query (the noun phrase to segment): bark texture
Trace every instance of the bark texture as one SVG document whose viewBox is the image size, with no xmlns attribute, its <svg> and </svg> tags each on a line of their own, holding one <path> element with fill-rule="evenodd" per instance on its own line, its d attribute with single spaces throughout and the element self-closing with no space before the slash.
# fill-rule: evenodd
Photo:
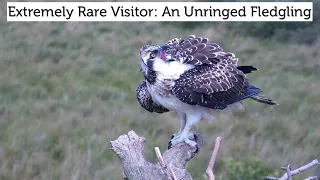
<svg viewBox="0 0 320 180">
<path fill-rule="evenodd" d="M 157 163 L 151 163 L 145 160 L 144 153 L 144 146 L 146 141 L 144 137 L 138 136 L 134 131 L 131 131 L 127 134 L 122 135 L 117 139 L 110 142 L 110 149 L 116 153 L 122 162 L 124 178 L 130 180 L 171 180 L 192 180 L 192 178 L 186 169 L 187 162 L 191 160 L 195 155 L 195 150 L 197 149 L 191 147 L 183 142 L 175 145 L 170 149 L 165 151 L 163 154 L 164 165 L 161 166 L 159 162 Z M 199 133 L 193 132 L 197 137 L 195 140 L 198 144 L 199 151 L 202 146 L 203 140 Z"/>
</svg>

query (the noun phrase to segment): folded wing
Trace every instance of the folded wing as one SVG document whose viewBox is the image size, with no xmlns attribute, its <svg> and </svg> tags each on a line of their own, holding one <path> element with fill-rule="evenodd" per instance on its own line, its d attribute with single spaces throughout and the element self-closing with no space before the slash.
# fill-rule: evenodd
<svg viewBox="0 0 320 180">
<path fill-rule="evenodd" d="M 150 112 L 163 113 L 168 112 L 170 111 L 166 108 L 158 104 L 153 101 L 151 96 L 147 88 L 146 82 L 144 79 L 138 87 L 137 85 L 136 92 L 136 96 L 140 105 L 145 109 Z"/>
<path fill-rule="evenodd" d="M 234 99 L 238 99 L 239 97 L 243 96 L 245 86 L 247 82 L 244 73 L 240 70 L 233 64 L 228 65 L 221 62 L 220 63 L 208 65 L 204 64 L 191 69 L 180 76 L 180 78 L 176 80 L 173 89 L 173 94 L 179 99 L 183 102 L 189 104 L 194 105 L 198 105 L 215 109 L 223 109 L 227 107 L 227 105 L 233 103 Z"/>
<path fill-rule="evenodd" d="M 175 59 L 182 63 L 195 65 L 199 65 L 208 64 L 208 65 L 220 63 L 237 65 L 237 59 L 233 53 L 225 52 L 223 50 L 218 44 L 214 43 L 209 43 L 208 38 L 196 37 L 193 34 L 184 39 L 183 40 L 176 38 L 168 41 L 165 45 L 169 46 L 167 47 L 166 53 Z"/>
</svg>

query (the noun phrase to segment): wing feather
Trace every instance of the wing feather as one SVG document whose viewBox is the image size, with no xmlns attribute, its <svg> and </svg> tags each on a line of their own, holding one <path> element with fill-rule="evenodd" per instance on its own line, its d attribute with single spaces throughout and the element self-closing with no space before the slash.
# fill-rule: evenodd
<svg viewBox="0 0 320 180">
<path fill-rule="evenodd" d="M 210 65 L 201 65 L 187 71 L 183 74 L 177 79 L 173 88 L 173 94 L 179 99 L 183 102 L 193 105 L 200 105 L 206 107 L 217 109 L 224 109 L 228 104 L 227 102 L 232 99 L 242 95 L 244 90 L 245 82 L 245 76 L 243 72 L 239 70 L 232 64 L 229 65 L 221 69 L 222 66 L 219 64 L 214 64 Z"/>
<path fill-rule="evenodd" d="M 140 105 L 145 109 L 150 112 L 154 112 L 161 113 L 169 112 L 170 111 L 166 108 L 158 104 L 157 104 L 153 101 L 151 96 L 147 88 L 146 82 L 144 79 L 138 87 L 137 85 L 136 92 L 136 96 Z"/>
<path fill-rule="evenodd" d="M 170 48 L 167 48 L 166 53 L 172 55 L 170 56 L 178 60 L 182 63 L 197 65 L 208 64 L 217 64 L 222 62 L 225 64 L 230 64 L 237 65 L 237 59 L 233 53 L 228 52 L 224 52 L 222 48 L 216 43 L 209 43 L 209 38 L 196 37 L 195 35 L 191 35 L 184 39 L 179 39 L 175 38 L 167 42 L 166 45 Z"/>
<path fill-rule="evenodd" d="M 194 65 L 194 68 L 187 71 L 181 75 L 179 79 L 177 79 L 173 88 L 173 94 L 183 102 L 194 105 L 198 104 L 199 105 L 216 109 L 224 109 L 232 99 L 242 96 L 244 91 L 246 80 L 244 73 L 251 72 L 254 68 L 244 67 L 237 70 L 237 62 L 238 60 L 234 54 L 230 52 L 224 52 L 222 48 L 216 43 L 209 42 L 209 38 L 197 37 L 195 35 L 191 35 L 184 39 L 178 39 L 176 38 L 167 42 L 166 45 L 170 47 L 166 49 L 166 53 L 181 63 Z"/>
</svg>

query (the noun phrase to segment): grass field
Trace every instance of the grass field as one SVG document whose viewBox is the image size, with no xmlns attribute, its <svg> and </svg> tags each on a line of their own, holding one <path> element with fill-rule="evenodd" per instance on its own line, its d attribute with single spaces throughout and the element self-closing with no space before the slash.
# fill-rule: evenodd
<svg viewBox="0 0 320 180">
<path fill-rule="evenodd" d="M 132 130 L 147 139 L 146 156 L 151 163 L 156 161 L 154 147 L 158 145 L 163 153 L 172 134 L 179 130 L 179 122 L 175 114 L 169 113 L 160 115 L 147 112 L 139 106 L 135 96 L 135 88 L 142 79 L 139 69 L 138 50 L 145 43 L 160 44 L 173 37 L 185 37 L 190 34 L 207 37 L 221 45 L 224 50 L 234 52 L 239 58 L 239 65 L 254 65 L 261 70 L 247 76 L 251 82 L 264 90 L 264 94 L 276 100 L 281 105 L 272 107 L 248 100 L 244 102 L 247 112 L 233 114 L 217 113 L 217 121 L 203 121 L 195 127 L 204 137 L 204 146 L 196 157 L 189 163 L 188 168 L 194 179 L 205 179 L 204 173 L 216 136 L 222 136 L 223 140 L 219 154 L 217 170 L 218 179 L 227 179 L 225 162 L 231 157 L 238 162 L 256 158 L 264 165 L 282 174 L 280 167 L 291 163 L 294 169 L 320 156 L 320 133 L 319 129 L 320 105 L 320 40 L 312 46 L 288 44 L 267 40 L 260 40 L 248 37 L 242 37 L 231 33 L 222 25 L 211 23 L 191 29 L 183 29 L 173 24 L 153 23 L 26 23 L 6 23 L 2 21 L 0 27 L 0 179 L 11 180 L 50 179 L 108 179 L 112 180 L 121 179 L 121 167 L 117 156 L 108 149 L 109 141 L 114 140 L 120 135 Z M 261 174 L 260 178 L 269 174 Z"/>
</svg>

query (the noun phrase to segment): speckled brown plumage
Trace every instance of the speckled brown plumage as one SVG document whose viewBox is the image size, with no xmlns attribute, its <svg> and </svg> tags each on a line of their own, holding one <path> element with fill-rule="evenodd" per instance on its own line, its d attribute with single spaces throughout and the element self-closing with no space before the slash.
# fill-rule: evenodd
<svg viewBox="0 0 320 180">
<path fill-rule="evenodd" d="M 229 103 L 232 99 L 243 95 L 245 86 L 245 77 L 243 72 L 239 70 L 233 65 L 223 67 L 219 63 L 216 65 L 204 65 L 198 66 L 186 72 L 180 76 L 180 78 L 175 81 L 175 85 L 173 88 L 173 94 L 183 102 L 193 105 L 199 105 L 215 109 L 222 109 L 226 108 Z"/>
<path fill-rule="evenodd" d="M 249 73 L 256 69 L 250 66 L 242 67 L 237 68 L 237 59 L 233 53 L 224 52 L 217 43 L 210 43 L 207 38 L 197 37 L 193 35 L 189 35 L 186 39 L 180 40 L 176 38 L 171 40 L 166 43 L 168 47 L 165 52 L 171 56 L 170 57 L 178 60 L 184 64 L 191 64 L 195 66 L 195 68 L 189 70 L 182 74 L 179 79 L 176 80 L 173 89 L 173 94 L 183 102 L 193 105 L 198 105 L 215 109 L 225 109 L 229 103 L 233 103 L 232 99 L 243 95 L 244 93 L 246 78 L 244 73 Z"/>
<path fill-rule="evenodd" d="M 148 91 L 147 87 L 146 82 L 144 79 L 136 89 L 136 96 L 138 100 L 138 101 L 143 108 L 150 112 L 163 113 L 168 112 L 170 111 L 166 108 L 162 106 L 157 104 L 153 101 L 151 96 L 149 92 Z"/>
<path fill-rule="evenodd" d="M 208 64 L 208 65 L 220 63 L 227 64 L 232 64 L 237 65 L 237 59 L 233 53 L 225 52 L 223 50 L 218 44 L 214 43 L 210 43 L 207 38 L 198 37 L 191 35 L 184 39 L 181 40 L 177 38 L 170 40 L 165 44 L 168 46 L 166 53 L 171 55 L 175 59 L 179 60 L 181 63 L 197 65 Z"/>
<path fill-rule="evenodd" d="M 150 112 L 155 112 L 162 113 L 171 110 L 177 112 L 178 117 L 181 125 L 180 130 L 176 133 L 170 141 L 169 146 L 177 144 L 183 141 L 193 147 L 197 146 L 196 142 L 191 141 L 188 137 L 191 137 L 190 130 L 195 124 L 199 123 L 202 118 L 215 119 L 212 109 L 224 109 L 230 106 L 241 104 L 242 100 L 250 98 L 256 101 L 271 105 L 277 104 L 270 99 L 258 95 L 262 90 L 250 84 L 245 74 L 258 70 L 252 66 L 237 66 L 238 59 L 233 53 L 223 51 L 218 44 L 209 42 L 207 38 L 198 37 L 191 35 L 184 39 L 175 38 L 169 41 L 163 46 L 155 45 L 143 46 L 140 52 L 140 63 L 145 79 L 137 88 L 137 97 L 139 102 L 142 107 Z"/>
</svg>

